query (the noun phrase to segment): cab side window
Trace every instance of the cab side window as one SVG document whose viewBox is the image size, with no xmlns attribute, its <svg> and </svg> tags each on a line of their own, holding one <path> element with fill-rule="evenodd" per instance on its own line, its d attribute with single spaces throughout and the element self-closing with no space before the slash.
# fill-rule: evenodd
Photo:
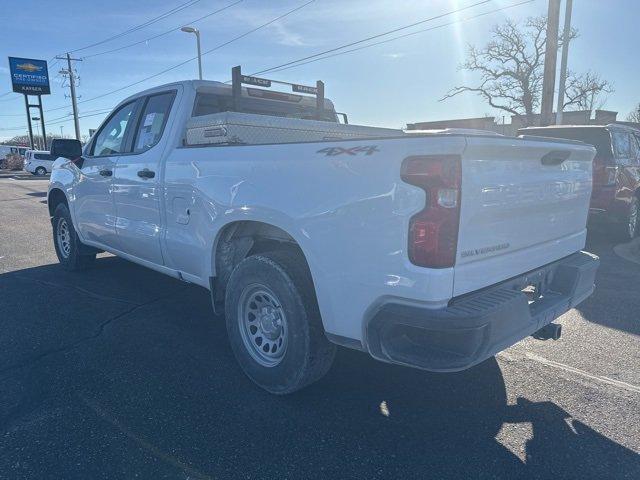
<svg viewBox="0 0 640 480">
<path fill-rule="evenodd" d="M 111 117 L 105 125 L 97 132 L 95 140 L 91 149 L 90 155 L 97 156 L 102 156 L 117 155 L 125 152 L 126 146 L 125 142 L 127 127 L 132 119 L 136 103 L 135 101 L 122 106 L 113 113 Z"/>
<path fill-rule="evenodd" d="M 143 152 L 153 147 L 160 140 L 169 115 L 175 94 L 175 92 L 170 92 L 150 96 L 147 100 L 142 113 L 137 130 L 134 142 L 134 153 L 138 153 Z"/>
</svg>

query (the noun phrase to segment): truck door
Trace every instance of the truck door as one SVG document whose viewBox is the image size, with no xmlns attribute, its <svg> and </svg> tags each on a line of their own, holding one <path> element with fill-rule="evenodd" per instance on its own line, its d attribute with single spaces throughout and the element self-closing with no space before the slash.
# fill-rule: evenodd
<svg viewBox="0 0 640 480">
<path fill-rule="evenodd" d="M 112 184 L 115 165 L 120 155 L 127 152 L 129 148 L 133 120 L 137 106 L 137 101 L 132 101 L 116 109 L 99 130 L 83 156 L 81 180 L 74 187 L 76 200 L 73 202 L 76 225 L 82 238 L 86 240 L 96 242 L 107 247 L 119 249 L 116 236 L 115 223 L 115 206 L 112 194 Z"/>
<path fill-rule="evenodd" d="M 159 265 L 163 265 L 163 260 L 160 241 L 162 233 L 161 218 L 162 187 L 161 178 L 161 163 L 163 152 L 167 146 L 167 136 L 163 134 L 177 91 L 173 90 L 147 96 L 142 99 L 141 112 L 137 119 L 132 138 L 132 150 L 130 154 L 119 156 L 114 174 L 113 187 L 116 214 L 115 231 L 123 251 L 140 259 Z"/>
</svg>

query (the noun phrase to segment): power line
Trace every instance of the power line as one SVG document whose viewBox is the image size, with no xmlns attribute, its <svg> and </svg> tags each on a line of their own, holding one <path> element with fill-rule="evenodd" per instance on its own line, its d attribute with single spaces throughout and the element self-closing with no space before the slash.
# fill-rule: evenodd
<svg viewBox="0 0 640 480">
<path fill-rule="evenodd" d="M 316 0 L 310 0 L 305 3 L 273 19 L 243 33 L 227 41 L 220 44 L 213 48 L 202 53 L 203 56 L 211 53 L 247 36 L 296 12 L 314 2 Z M 172 66 L 145 78 L 119 88 L 78 102 L 78 104 L 84 103 L 108 96 L 157 77 L 182 66 L 197 59 L 197 56 L 188 59 L 178 64 Z M 47 111 L 48 112 L 59 110 L 65 108 L 69 108 L 66 106 L 56 107 Z"/>
<path fill-rule="evenodd" d="M 146 27 L 176 13 L 194 5 L 203 0 L 191 0 L 181 4 L 174 8 L 143 23 L 130 28 L 120 33 L 97 42 L 69 51 L 69 53 L 74 53 L 94 47 L 108 42 L 117 39 Z"/>
<path fill-rule="evenodd" d="M 334 57 L 351 53 L 404 38 L 453 25 L 469 21 L 484 16 L 520 6 L 526 4 L 535 2 L 537 0 L 526 0 L 521 2 L 503 7 L 491 10 L 475 15 L 466 18 L 453 21 L 443 24 L 394 37 L 355 48 L 338 52 L 332 54 L 302 62 L 291 65 L 274 70 L 270 69 L 267 71 L 278 72 L 305 65 Z"/>
<path fill-rule="evenodd" d="M 63 123 L 74 120 L 70 114 L 65 116 L 56 118 L 46 122 L 47 125 L 54 125 Z M 77 118 L 84 118 L 107 114 L 112 111 L 112 108 L 98 111 L 94 110 L 96 113 L 81 115 Z M 24 130 L 28 128 L 25 124 L 24 126 L 14 127 L 0 127 L 0 131 Z"/>
<path fill-rule="evenodd" d="M 252 75 L 256 75 L 279 69 L 283 67 L 317 57 L 362 43 L 394 33 L 414 27 L 418 25 L 422 24 L 461 12 L 478 6 L 492 2 L 494 0 L 482 0 L 482 1 L 457 9 L 441 14 L 407 25 L 374 35 L 327 50 L 295 60 L 287 62 L 283 64 L 253 73 Z"/>
<path fill-rule="evenodd" d="M 186 22 L 179 26 L 161 33 L 139 41 L 120 47 L 96 53 L 83 56 L 83 59 L 86 59 L 101 55 L 117 52 L 161 37 L 178 30 L 184 25 L 196 23 L 241 3 L 244 0 L 237 0 L 237 1 L 208 14 L 193 20 Z"/>
<path fill-rule="evenodd" d="M 296 7 L 273 19 L 243 33 L 203 53 L 203 55 L 209 54 L 221 48 L 245 37 L 296 12 L 314 2 L 316 0 L 311 0 Z M 161 75 L 177 68 L 197 59 L 197 56 L 187 60 L 148 77 L 106 93 L 84 100 L 77 102 L 79 104 L 95 100 L 121 91 Z M 47 113 L 67 108 L 69 106 L 61 106 L 52 109 L 48 109 Z M 19 130 L 27 127 L 8 127 L 3 130 Z M 79 116 L 80 119 L 85 116 Z M 46 123 L 51 124 L 53 121 Z"/>
<path fill-rule="evenodd" d="M 159 34 L 137 42 L 114 49 L 93 54 L 82 56 L 83 59 L 119 51 L 163 36 L 180 29 L 180 26 Z M 237 1 L 208 14 L 185 23 L 194 23 L 203 20 L 232 7 L 242 2 L 244 0 L 237 0 Z M 202 0 L 192 0 L 182 5 L 182 8 L 171 10 L 171 14 L 175 13 L 196 3 Z M 1 98 L 12 93 L 11 91 L 0 94 L 0 102 L 20 100 L 20 97 L 4 99 Z M 54 61 L 51 65 L 47 65 L 49 70 L 53 69 L 60 61 L 55 55 L 48 62 Z M 102 41 L 79 49 L 69 51 L 74 52 L 81 50 L 87 49 L 91 46 L 95 46 L 109 41 L 111 39 L 106 39 Z M 169 16 L 167 11 L 162 18 L 156 16 L 153 20 L 158 21 Z M 47 110 L 52 111 L 68 108 L 67 106 L 61 106 Z M 154 22 L 150 21 L 140 25 L 147 26 Z M 22 116 L 20 115 L 0 115 L 1 116 Z M 176 66 L 176 68 L 185 64 L 183 63 Z M 120 37 L 128 32 L 123 32 Z M 114 40 L 117 36 L 111 37 Z M 189 61 L 195 60 L 191 58 Z"/>
<path fill-rule="evenodd" d="M 464 22 L 536 1 L 537 0 L 528 0 L 492 10 L 437 26 L 413 32 L 365 45 L 352 49 L 340 52 L 336 51 L 352 46 L 399 31 L 440 18 L 464 11 L 473 7 L 488 3 L 493 0 L 486 0 L 408 25 L 385 32 L 360 40 L 295 60 L 254 73 L 254 75 L 271 71 L 281 71 L 337 56 L 353 52 L 429 31 Z M 242 38 L 283 18 L 306 6 L 315 0 L 311 0 L 290 11 L 213 48 L 203 53 L 205 55 Z M 83 103 L 107 96 L 161 75 L 198 58 L 194 57 L 185 61 L 138 81 L 107 93 L 78 102 Z M 96 114 L 79 116 L 79 118 L 98 115 L 111 110 L 107 110 Z M 58 110 L 69 107 L 62 106 L 48 111 Z M 55 122 L 58 118 L 46 123 L 63 123 Z M 338 52 L 331 55 L 325 55 L 332 52 Z M 15 127 L 16 130 L 24 127 Z"/>
</svg>

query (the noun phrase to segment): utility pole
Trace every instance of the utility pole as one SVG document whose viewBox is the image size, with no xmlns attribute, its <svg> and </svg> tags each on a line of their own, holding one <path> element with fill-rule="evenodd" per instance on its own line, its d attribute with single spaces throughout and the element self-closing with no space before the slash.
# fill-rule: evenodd
<svg viewBox="0 0 640 480">
<path fill-rule="evenodd" d="M 73 71 L 71 61 L 82 61 L 82 59 L 76 59 L 71 57 L 68 52 L 65 57 L 56 57 L 56 59 L 65 60 L 66 58 L 68 67 L 66 71 L 62 70 L 61 69 L 61 73 L 68 74 L 69 78 L 71 96 L 73 112 L 74 119 L 75 135 L 76 139 L 80 141 L 80 131 L 79 120 L 75 87 L 75 81 L 76 79 Z"/>
<path fill-rule="evenodd" d="M 558 91 L 557 113 L 556 122 L 558 124 L 562 124 L 564 103 L 564 99 L 566 83 L 567 72 L 568 52 L 571 33 L 572 0 L 566 0 L 566 4 L 563 34 L 563 41 L 561 61 L 560 77 Z"/>
<path fill-rule="evenodd" d="M 557 59 L 558 42 L 560 7 L 560 0 L 549 0 L 547 20 L 546 43 L 546 47 L 544 67 L 544 73 L 541 104 L 541 126 L 546 126 L 553 123 L 553 105 Z"/>
</svg>

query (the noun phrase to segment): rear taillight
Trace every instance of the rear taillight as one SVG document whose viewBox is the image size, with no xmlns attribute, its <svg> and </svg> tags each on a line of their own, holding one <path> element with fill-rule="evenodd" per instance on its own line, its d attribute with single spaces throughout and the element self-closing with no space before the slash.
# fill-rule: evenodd
<svg viewBox="0 0 640 480">
<path fill-rule="evenodd" d="M 425 208 L 410 219 L 408 250 L 410 261 L 415 265 L 432 268 L 443 268 L 452 267 L 455 263 L 460 215 L 461 160 L 459 156 L 419 156 L 406 158 L 402 164 L 401 177 L 405 182 L 423 189 L 426 195 Z"/>
</svg>

